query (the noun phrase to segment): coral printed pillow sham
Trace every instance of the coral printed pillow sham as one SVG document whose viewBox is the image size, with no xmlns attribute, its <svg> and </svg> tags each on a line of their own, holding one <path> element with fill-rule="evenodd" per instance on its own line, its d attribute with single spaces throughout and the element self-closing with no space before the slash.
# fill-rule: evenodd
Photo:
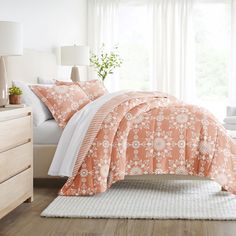
<svg viewBox="0 0 236 236">
<path fill-rule="evenodd" d="M 89 81 L 82 81 L 74 82 L 56 81 L 57 86 L 58 85 L 70 85 L 74 84 L 75 85 L 79 85 L 85 93 L 86 93 L 90 100 L 94 100 L 108 93 L 107 89 L 105 87 L 102 81 L 96 80 L 91 80 Z"/>
<path fill-rule="evenodd" d="M 91 101 L 81 88 L 79 86 L 75 85 L 68 86 L 64 85 L 60 86 L 56 85 L 51 87 L 46 87 L 35 85 L 36 86 L 31 86 L 32 91 L 42 100 L 51 112 L 54 118 L 60 127 L 65 127 L 67 123 L 73 115 Z"/>
</svg>

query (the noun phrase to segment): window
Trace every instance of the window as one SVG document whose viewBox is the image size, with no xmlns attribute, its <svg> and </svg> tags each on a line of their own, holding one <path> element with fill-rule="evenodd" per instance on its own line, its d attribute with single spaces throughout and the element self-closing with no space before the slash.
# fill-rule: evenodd
<svg viewBox="0 0 236 236">
<path fill-rule="evenodd" d="M 230 61 L 230 30 L 231 26 L 230 11 L 230 1 L 224 0 L 226 1 L 212 1 L 208 3 L 204 2 L 195 5 L 193 19 L 195 35 L 195 64 L 196 86 L 196 91 L 199 104 L 205 106 L 211 111 L 220 119 L 224 118 L 226 109 L 228 94 L 229 69 Z"/>
<path fill-rule="evenodd" d="M 125 3 L 120 6 L 119 11 L 119 49 L 124 61 L 121 68 L 120 73 L 120 89 L 127 89 L 148 90 L 149 88 L 150 71 L 149 50 L 148 45 L 149 35 L 147 25 L 149 25 L 148 22 L 147 10 L 145 6 Z"/>
<path fill-rule="evenodd" d="M 221 120 L 225 115 L 228 96 L 229 67 L 230 61 L 231 8 L 231 0 L 205 0 L 207 1 L 196 0 L 194 6 L 192 14 L 193 18 L 193 32 L 195 50 L 193 50 L 193 58 L 195 58 L 195 79 L 197 103 L 207 108 L 211 111 Z M 151 71 L 150 48 L 151 35 L 148 27 L 149 21 L 147 6 L 143 3 L 138 4 L 138 1 L 131 1 L 132 3 L 123 1 L 119 9 L 119 44 L 120 52 L 124 60 L 123 64 L 120 71 L 120 89 L 137 89 L 150 90 Z"/>
</svg>

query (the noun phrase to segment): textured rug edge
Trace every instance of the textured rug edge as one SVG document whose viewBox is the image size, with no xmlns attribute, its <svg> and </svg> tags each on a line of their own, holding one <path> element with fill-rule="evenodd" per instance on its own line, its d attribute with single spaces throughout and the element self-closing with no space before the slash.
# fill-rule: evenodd
<svg viewBox="0 0 236 236">
<path fill-rule="evenodd" d="M 141 220 L 186 220 L 191 220 L 218 221 L 235 221 L 236 219 L 236 217 L 232 216 L 234 217 L 187 217 L 185 216 L 181 217 L 181 216 L 171 217 L 165 216 L 167 217 L 161 216 L 156 217 L 146 216 L 138 216 L 140 217 L 132 216 L 125 216 L 107 215 L 108 216 L 100 215 L 92 215 L 94 216 L 88 215 L 79 215 L 81 216 L 75 215 L 70 215 L 53 214 L 47 213 L 44 211 L 39 215 L 43 218 L 48 218 L 75 219 L 129 219 L 136 220 L 134 219 Z"/>
<path fill-rule="evenodd" d="M 82 219 L 80 218 L 91 219 L 138 219 L 161 220 L 197 220 L 220 221 L 236 221 L 236 211 L 227 212 L 224 216 L 219 215 L 220 209 L 214 212 L 209 212 L 208 210 L 208 215 L 204 215 L 204 210 L 200 213 L 186 212 L 173 212 L 166 215 L 166 217 L 160 210 L 160 214 L 154 215 L 150 213 L 150 215 L 141 211 L 141 214 L 137 215 L 131 215 L 129 211 L 123 213 L 121 212 L 115 213 L 111 212 L 92 212 L 88 210 L 88 214 L 86 211 L 80 212 L 79 211 L 75 212 L 66 209 L 63 213 L 63 207 L 58 212 L 58 208 L 61 207 L 63 202 L 60 203 L 61 198 L 68 199 L 70 203 L 71 199 L 76 197 L 65 197 L 59 196 L 53 200 L 42 212 L 40 216 L 44 218 L 71 218 L 71 219 L 75 218 Z M 233 205 L 230 209 L 235 210 L 235 200 L 234 198 Z M 216 189 L 212 189 L 218 193 L 219 186 L 217 186 Z M 225 200 L 227 197 L 224 199 L 224 196 L 221 196 L 221 200 Z M 227 211 L 227 207 L 222 209 Z M 73 207 L 76 203 L 73 202 Z M 221 193 L 222 194 L 229 194 L 227 193 Z M 82 203 L 77 203 L 80 204 Z M 192 210 L 194 209 L 189 209 Z"/>
</svg>

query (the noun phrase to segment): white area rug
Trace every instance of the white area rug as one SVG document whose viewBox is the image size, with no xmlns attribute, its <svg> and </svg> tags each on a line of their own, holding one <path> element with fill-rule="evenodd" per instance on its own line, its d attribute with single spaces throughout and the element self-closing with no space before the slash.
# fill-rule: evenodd
<svg viewBox="0 0 236 236">
<path fill-rule="evenodd" d="M 236 220 L 236 196 L 227 192 L 222 192 L 220 186 L 216 183 L 212 181 L 192 180 L 126 180 L 114 184 L 113 187 L 104 193 L 89 197 L 67 197 L 59 196 L 42 212 L 41 216 L 48 217 L 88 218 L 122 218 L 145 219 L 198 219 L 221 220 Z"/>
</svg>

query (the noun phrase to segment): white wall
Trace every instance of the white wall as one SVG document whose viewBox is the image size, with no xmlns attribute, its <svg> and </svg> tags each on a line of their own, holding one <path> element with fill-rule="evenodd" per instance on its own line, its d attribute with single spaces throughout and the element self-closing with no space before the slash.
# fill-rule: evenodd
<svg viewBox="0 0 236 236">
<path fill-rule="evenodd" d="M 60 46 L 77 44 L 82 45 L 87 45 L 87 0 L 0 0 L 0 20 L 13 21 L 17 21 L 23 23 L 24 37 L 24 48 L 56 52 Z M 59 66 L 59 77 L 69 76 L 71 68 Z M 86 68 L 81 68 L 81 75 L 82 79 L 86 79 Z"/>
</svg>

